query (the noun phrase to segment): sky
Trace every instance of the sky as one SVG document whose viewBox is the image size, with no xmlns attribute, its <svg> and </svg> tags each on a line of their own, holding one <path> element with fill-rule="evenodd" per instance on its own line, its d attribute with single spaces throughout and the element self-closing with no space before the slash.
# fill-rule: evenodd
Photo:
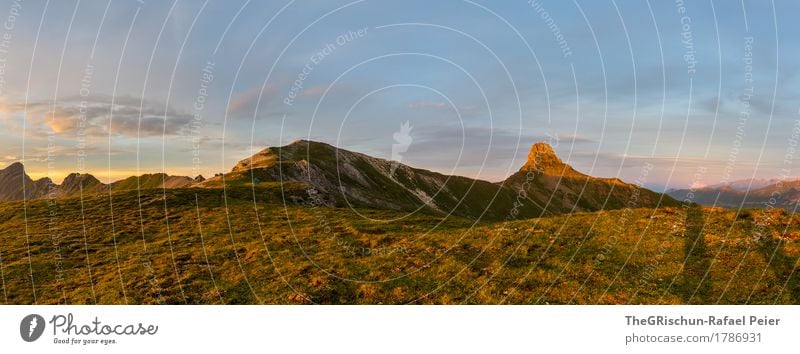
<svg viewBox="0 0 800 354">
<path fill-rule="evenodd" d="M 20 160 L 34 178 L 49 177 L 58 183 L 70 172 L 91 173 L 106 182 L 133 175 L 163 171 L 177 176 L 228 172 L 236 162 L 266 147 L 285 145 L 297 139 L 309 139 L 439 172 L 499 182 L 522 166 L 532 143 L 548 140 L 562 159 L 584 173 L 639 183 L 656 190 L 704 185 L 749 178 L 788 178 L 800 175 L 793 166 L 800 127 L 797 21 L 800 5 L 794 1 L 526 1 L 286 1 L 133 1 L 2 1 L 0 15 L 0 167 Z"/>
</svg>

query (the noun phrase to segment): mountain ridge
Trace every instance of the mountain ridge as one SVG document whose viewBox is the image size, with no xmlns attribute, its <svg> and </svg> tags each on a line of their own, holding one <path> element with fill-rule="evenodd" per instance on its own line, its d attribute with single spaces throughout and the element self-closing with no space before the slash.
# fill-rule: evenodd
<svg viewBox="0 0 800 354">
<path fill-rule="evenodd" d="M 573 212 L 639 207 L 676 206 L 677 202 L 668 196 L 626 183 L 616 178 L 597 178 L 581 173 L 562 161 L 549 144 L 542 142 L 533 144 L 526 161 L 517 172 L 502 181 L 496 183 L 460 176 L 454 176 L 412 167 L 401 163 L 377 158 L 361 153 L 346 150 L 324 143 L 298 139 L 284 146 L 266 148 L 249 157 L 238 162 L 230 172 L 199 183 L 197 187 L 219 187 L 224 184 L 247 185 L 281 182 L 293 182 L 323 198 L 326 205 L 370 207 L 414 212 L 420 210 L 476 218 L 497 219 L 549 215 Z M 309 202 L 305 198 L 294 196 L 301 202 Z"/>
<path fill-rule="evenodd" d="M 0 200 L 36 199 L 44 196 L 46 187 L 54 189 L 56 197 L 64 197 L 140 189 L 213 188 L 242 185 L 255 186 L 280 186 L 286 192 L 285 201 L 304 204 L 314 203 L 326 206 L 379 208 L 411 213 L 423 212 L 493 220 L 535 217 L 575 212 L 640 207 L 675 206 L 677 202 L 668 196 L 613 178 L 596 178 L 580 172 L 562 161 L 548 143 L 538 142 L 532 145 L 527 160 L 520 169 L 505 180 L 496 183 L 455 175 L 447 175 L 341 148 L 326 143 L 300 139 L 283 146 L 265 148 L 235 164 L 230 171 L 207 179 L 202 177 L 172 176 L 162 173 L 131 176 L 105 185 L 90 174 L 69 174 L 59 186 L 50 181 L 34 182 L 26 175 L 22 163 L 15 163 L 0 172 L 0 194 Z M 21 192 L 14 181 L 25 179 L 27 194 Z"/>
<path fill-rule="evenodd" d="M 678 200 L 690 200 L 701 205 L 723 207 L 735 209 L 744 208 L 758 208 L 773 207 L 793 210 L 800 202 L 800 179 L 764 179 L 762 180 L 746 180 L 736 181 L 697 188 L 677 189 L 667 190 L 667 194 Z"/>
<path fill-rule="evenodd" d="M 0 201 L 33 200 L 47 198 L 69 198 L 79 196 L 137 189 L 172 188 L 180 188 L 189 186 L 196 183 L 195 179 L 187 176 L 172 176 L 164 173 L 146 174 L 128 177 L 108 184 L 103 183 L 93 175 L 86 173 L 69 173 L 59 185 L 46 176 L 35 181 L 26 173 L 24 165 L 20 162 L 15 162 L 0 171 Z"/>
</svg>

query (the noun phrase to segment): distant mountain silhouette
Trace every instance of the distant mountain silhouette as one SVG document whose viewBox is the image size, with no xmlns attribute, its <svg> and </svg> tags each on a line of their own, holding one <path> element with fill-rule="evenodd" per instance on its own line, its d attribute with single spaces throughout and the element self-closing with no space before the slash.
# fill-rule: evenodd
<svg viewBox="0 0 800 354">
<path fill-rule="evenodd" d="M 108 184 L 104 184 L 91 174 L 70 173 L 60 184 L 55 184 L 50 178 L 44 178 L 34 181 L 28 176 L 22 163 L 16 162 L 0 171 L 0 201 L 31 200 L 47 198 L 66 198 L 103 193 L 128 190 L 165 188 L 169 189 L 188 187 L 196 183 L 194 178 L 182 176 L 172 176 L 161 173 L 130 177 Z"/>
<path fill-rule="evenodd" d="M 4 201 L 30 199 L 36 199 L 45 196 L 48 192 L 48 187 L 53 184 L 49 177 L 34 181 L 25 173 L 24 167 L 21 163 L 17 162 L 0 171 L 0 201 Z"/>
<path fill-rule="evenodd" d="M 670 190 L 665 193 L 676 199 L 681 200 L 687 199 L 702 205 L 732 208 L 757 208 L 772 207 L 788 209 L 793 209 L 800 200 L 800 180 L 794 179 L 781 180 L 777 179 L 769 179 L 765 180 L 744 180 L 693 189 L 684 189 Z"/>
<path fill-rule="evenodd" d="M 704 186 L 710 188 L 721 188 L 728 187 L 735 190 L 754 190 L 773 185 L 781 181 L 781 180 L 773 178 L 771 179 L 757 179 L 745 179 L 728 182 L 709 186 Z M 790 182 L 798 179 L 788 179 L 782 182 Z"/>
</svg>

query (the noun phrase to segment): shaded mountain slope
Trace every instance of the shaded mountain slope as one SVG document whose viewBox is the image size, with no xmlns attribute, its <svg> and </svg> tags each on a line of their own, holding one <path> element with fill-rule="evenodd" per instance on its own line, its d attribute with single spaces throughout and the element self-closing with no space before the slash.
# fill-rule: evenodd
<svg viewBox="0 0 800 354">
<path fill-rule="evenodd" d="M 0 201 L 4 201 L 30 199 L 35 199 L 44 197 L 48 192 L 49 186 L 52 186 L 52 181 L 46 177 L 35 181 L 30 178 L 25 172 L 24 166 L 21 163 L 17 162 L 12 164 L 0 171 Z"/>
<path fill-rule="evenodd" d="M 77 196 L 101 193 L 108 193 L 108 186 L 104 184 L 96 178 L 90 174 L 86 174 L 72 173 L 66 177 L 62 183 L 57 187 L 59 197 L 75 197 Z"/>
<path fill-rule="evenodd" d="M 112 190 L 117 191 L 135 190 L 140 189 L 180 188 L 187 187 L 193 184 L 194 180 L 192 178 L 184 176 L 172 176 L 162 173 L 158 173 L 154 174 L 146 174 L 139 176 L 132 176 L 116 182 L 111 183 Z"/>
</svg>

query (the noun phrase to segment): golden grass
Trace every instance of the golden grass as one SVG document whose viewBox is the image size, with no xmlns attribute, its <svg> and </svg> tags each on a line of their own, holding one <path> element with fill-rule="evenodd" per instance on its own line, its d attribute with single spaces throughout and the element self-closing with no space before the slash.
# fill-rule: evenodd
<svg viewBox="0 0 800 354">
<path fill-rule="evenodd" d="M 478 223 L 465 219 L 416 214 L 391 222 L 379 221 L 405 216 L 397 212 L 363 209 L 358 212 L 376 220 L 365 220 L 351 210 L 282 204 L 283 196 L 277 187 L 254 190 L 243 186 L 227 190 L 227 200 L 220 189 L 146 190 L 96 196 L 81 200 L 29 201 L 25 214 L 22 203 L 0 203 L 0 253 L 5 286 L 0 301 L 16 304 L 125 304 L 294 304 L 315 303 L 338 304 L 489 304 L 640 303 L 655 304 L 704 303 L 800 303 L 800 282 L 795 271 L 800 250 L 800 221 L 782 212 L 752 211 L 736 217 L 734 212 L 719 209 L 681 208 L 620 210 L 494 223 Z"/>
</svg>

